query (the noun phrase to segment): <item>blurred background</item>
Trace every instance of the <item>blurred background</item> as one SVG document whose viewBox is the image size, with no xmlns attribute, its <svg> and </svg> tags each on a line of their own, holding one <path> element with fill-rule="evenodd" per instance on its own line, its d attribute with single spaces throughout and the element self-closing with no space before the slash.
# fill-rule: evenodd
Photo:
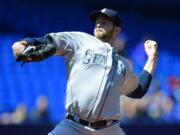
<svg viewBox="0 0 180 135">
<path fill-rule="evenodd" d="M 52 0 L 6 0 L 0 2 L 0 134 L 5 134 L 9 135 L 13 134 L 20 135 L 28 134 L 41 135 L 47 134 L 64 116 L 65 112 L 64 110 L 66 82 L 65 65 L 63 57 L 52 57 L 42 62 L 26 64 L 22 68 L 16 63 L 12 53 L 11 47 L 14 42 L 26 37 L 36 37 L 43 36 L 50 32 L 71 31 L 82 31 L 93 35 L 93 24 L 89 19 L 89 13 L 94 10 L 99 10 L 105 7 L 117 10 L 122 19 L 122 33 L 118 35 L 117 39 L 116 46 L 120 54 L 128 58 L 132 62 L 134 71 L 138 75 L 142 69 L 146 59 L 143 46 L 143 42 L 147 39 L 153 39 L 158 42 L 159 56 L 157 67 L 149 91 L 143 98 L 138 100 L 132 99 L 122 96 L 120 104 L 122 113 L 121 120 L 121 125 L 128 135 L 135 134 L 139 135 L 158 134 L 169 134 L 176 135 L 180 133 L 180 40 L 180 0 L 134 0 L 136 1 L 128 0 L 124 1 L 110 0 L 112 1 L 104 0 Z"/>
</svg>

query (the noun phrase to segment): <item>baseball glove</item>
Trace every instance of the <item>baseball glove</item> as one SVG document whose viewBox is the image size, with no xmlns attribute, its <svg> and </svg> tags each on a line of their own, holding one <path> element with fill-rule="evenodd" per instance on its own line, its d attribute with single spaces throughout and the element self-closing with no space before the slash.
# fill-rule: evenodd
<svg viewBox="0 0 180 135">
<path fill-rule="evenodd" d="M 56 47 L 50 44 L 46 43 L 47 44 L 42 44 L 35 46 L 31 44 L 27 44 L 24 50 L 23 51 L 16 59 L 17 62 L 22 62 L 21 67 L 25 64 L 23 63 L 30 62 L 38 62 L 43 60 L 51 56 L 55 53 L 56 49 Z"/>
</svg>

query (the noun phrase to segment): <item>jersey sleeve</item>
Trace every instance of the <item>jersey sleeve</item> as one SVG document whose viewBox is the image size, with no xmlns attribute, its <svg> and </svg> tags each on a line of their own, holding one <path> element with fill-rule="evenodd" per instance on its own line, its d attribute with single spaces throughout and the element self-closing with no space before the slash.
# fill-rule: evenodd
<svg viewBox="0 0 180 135">
<path fill-rule="evenodd" d="M 51 40 L 52 44 L 56 46 L 56 51 L 55 55 L 59 55 L 63 56 L 68 59 L 70 59 L 74 53 L 75 52 L 81 47 L 80 38 L 76 33 L 70 32 L 61 32 L 57 33 L 51 33 L 46 35 L 45 37 L 50 40 Z"/>
<path fill-rule="evenodd" d="M 139 80 L 138 79 L 135 75 L 134 73 L 133 75 L 132 68 L 132 63 L 131 65 L 130 61 L 126 60 L 125 62 L 126 68 L 126 72 L 123 88 L 123 94 L 126 95 L 127 95 L 133 91 L 137 88 L 139 84 Z"/>
</svg>

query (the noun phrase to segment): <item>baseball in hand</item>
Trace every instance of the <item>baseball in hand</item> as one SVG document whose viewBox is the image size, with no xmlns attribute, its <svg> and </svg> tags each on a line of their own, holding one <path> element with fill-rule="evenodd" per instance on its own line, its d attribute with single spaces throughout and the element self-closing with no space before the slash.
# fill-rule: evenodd
<svg viewBox="0 0 180 135">
<path fill-rule="evenodd" d="M 144 44 L 145 51 L 148 57 L 148 58 L 153 59 L 157 58 L 157 53 L 158 55 L 157 49 L 157 45 L 156 41 L 152 40 L 146 40 Z"/>
</svg>

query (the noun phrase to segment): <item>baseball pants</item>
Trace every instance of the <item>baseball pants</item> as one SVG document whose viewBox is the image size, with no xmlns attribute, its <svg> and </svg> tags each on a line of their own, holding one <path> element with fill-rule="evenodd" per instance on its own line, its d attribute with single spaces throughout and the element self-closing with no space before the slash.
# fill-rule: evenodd
<svg viewBox="0 0 180 135">
<path fill-rule="evenodd" d="M 48 135 L 125 135 L 125 134 L 122 129 L 121 127 L 120 129 L 119 122 L 117 122 L 111 125 L 112 126 L 107 126 L 106 128 L 100 129 L 95 129 L 85 126 L 82 125 L 76 122 L 66 119 L 62 120 Z"/>
</svg>

